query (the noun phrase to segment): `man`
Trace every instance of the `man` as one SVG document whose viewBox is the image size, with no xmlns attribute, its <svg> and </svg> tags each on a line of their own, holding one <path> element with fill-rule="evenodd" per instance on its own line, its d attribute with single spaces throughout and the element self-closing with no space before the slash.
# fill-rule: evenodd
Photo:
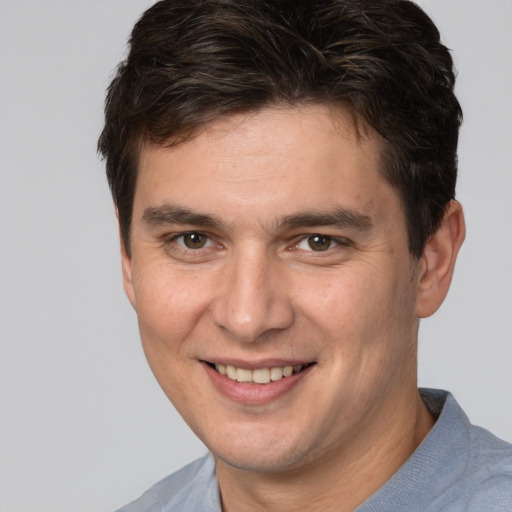
<svg viewBox="0 0 512 512">
<path fill-rule="evenodd" d="M 510 511 L 512 507 L 512 447 L 470 423 L 451 395 L 446 392 L 417 389 L 416 376 L 418 319 L 433 315 L 446 296 L 465 231 L 462 209 L 455 199 L 456 153 L 461 111 L 453 92 L 454 80 L 451 58 L 430 18 L 409 1 L 330 0 L 297 2 L 273 0 L 162 0 L 146 12 L 132 31 L 129 54 L 108 90 L 105 127 L 99 142 L 118 214 L 125 290 L 138 316 L 142 341 L 150 366 L 165 393 L 211 453 L 158 484 L 122 511 L 283 511 Z"/>
</svg>

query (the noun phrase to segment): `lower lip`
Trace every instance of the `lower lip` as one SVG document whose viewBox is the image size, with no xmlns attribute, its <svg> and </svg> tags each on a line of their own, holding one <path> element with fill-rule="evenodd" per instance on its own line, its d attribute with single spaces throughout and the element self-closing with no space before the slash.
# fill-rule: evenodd
<svg viewBox="0 0 512 512">
<path fill-rule="evenodd" d="M 312 365 L 299 372 L 288 377 L 284 377 L 277 381 L 272 381 L 267 384 L 261 384 L 241 383 L 222 375 L 207 364 L 202 363 L 207 374 L 219 392 L 232 401 L 246 405 L 263 405 L 271 402 L 290 392 L 308 375 L 315 365 Z"/>
</svg>

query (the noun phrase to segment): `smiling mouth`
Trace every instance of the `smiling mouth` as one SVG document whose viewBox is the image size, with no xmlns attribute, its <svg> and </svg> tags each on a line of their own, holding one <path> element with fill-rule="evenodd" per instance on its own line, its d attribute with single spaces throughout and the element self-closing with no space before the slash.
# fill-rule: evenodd
<svg viewBox="0 0 512 512">
<path fill-rule="evenodd" d="M 216 364 L 207 362 L 209 366 L 220 374 L 234 381 L 241 383 L 256 384 L 263 385 L 278 381 L 299 373 L 303 371 L 316 363 L 311 363 L 300 365 L 279 366 L 254 369 L 254 370 L 236 367 L 231 365 Z"/>
</svg>

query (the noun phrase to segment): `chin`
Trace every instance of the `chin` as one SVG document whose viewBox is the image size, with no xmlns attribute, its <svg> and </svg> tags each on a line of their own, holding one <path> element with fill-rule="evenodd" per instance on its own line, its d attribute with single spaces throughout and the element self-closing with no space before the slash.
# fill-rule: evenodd
<svg viewBox="0 0 512 512">
<path fill-rule="evenodd" d="M 296 464 L 301 457 L 288 457 L 284 458 L 275 454 L 270 457 L 262 456 L 262 453 L 254 454 L 256 453 L 246 456 L 224 456 L 214 454 L 214 458 L 218 462 L 220 461 L 226 465 L 241 471 L 250 472 L 261 474 L 273 474 L 282 473 L 292 469 L 299 464 Z"/>
<path fill-rule="evenodd" d="M 283 444 L 283 437 L 276 439 L 263 439 L 255 440 L 251 435 L 245 442 L 237 443 L 232 439 L 219 450 L 211 449 L 216 461 L 221 462 L 233 468 L 240 470 L 249 472 L 273 474 L 285 472 L 293 469 L 305 463 L 310 450 L 303 446 L 299 448 L 297 443 L 293 442 L 289 436 Z M 229 445 L 229 449 L 225 448 Z"/>
</svg>

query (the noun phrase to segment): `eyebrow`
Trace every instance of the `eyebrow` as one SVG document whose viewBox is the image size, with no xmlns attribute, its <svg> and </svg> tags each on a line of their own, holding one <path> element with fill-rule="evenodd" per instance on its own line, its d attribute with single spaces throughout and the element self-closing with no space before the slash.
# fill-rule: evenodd
<svg viewBox="0 0 512 512">
<path fill-rule="evenodd" d="M 171 224 L 182 224 L 195 225 L 213 229 L 222 229 L 224 225 L 220 220 L 213 216 L 206 214 L 199 213 L 183 207 L 168 205 L 146 208 L 143 213 L 142 220 L 144 224 L 151 226 L 157 226 Z"/>
<path fill-rule="evenodd" d="M 307 211 L 285 216 L 276 220 L 275 224 L 277 229 L 294 229 L 303 227 L 330 226 L 347 229 L 367 230 L 374 226 L 371 217 L 358 211 L 343 208 L 327 211 Z M 157 207 L 149 207 L 144 210 L 142 218 L 143 223 L 149 226 L 160 226 L 170 224 L 179 224 L 199 226 L 206 228 L 220 230 L 226 229 L 226 225 L 218 218 L 212 215 L 195 212 L 187 208 L 167 204 Z"/>
<path fill-rule="evenodd" d="M 303 227 L 330 226 L 347 229 L 348 228 L 362 230 L 367 230 L 374 226 L 371 217 L 357 211 L 344 208 L 338 208 L 332 211 L 305 212 L 289 215 L 278 220 L 278 227 L 291 229 Z"/>
</svg>

